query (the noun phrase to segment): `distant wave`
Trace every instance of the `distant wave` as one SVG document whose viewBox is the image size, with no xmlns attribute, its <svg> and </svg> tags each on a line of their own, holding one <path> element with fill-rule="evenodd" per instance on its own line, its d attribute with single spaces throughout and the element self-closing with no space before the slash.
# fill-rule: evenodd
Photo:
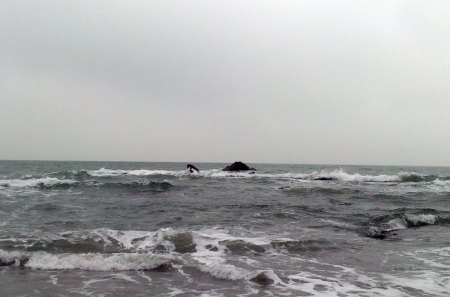
<svg viewBox="0 0 450 297">
<path fill-rule="evenodd" d="M 79 186 L 87 186 L 130 189 L 145 189 L 163 191 L 171 189 L 174 185 L 169 181 L 179 178 L 186 179 L 207 178 L 230 179 L 250 179 L 271 182 L 288 182 L 280 188 L 290 193 L 312 191 L 327 193 L 340 193 L 357 192 L 358 188 L 351 187 L 343 189 L 335 186 L 336 183 L 345 184 L 369 184 L 386 183 L 412 185 L 422 185 L 427 191 L 442 192 L 450 192 L 450 177 L 442 177 L 434 175 L 423 175 L 413 172 L 404 172 L 388 175 L 365 175 L 357 173 L 348 173 L 341 169 L 329 171 L 324 170 L 307 173 L 275 173 L 253 172 L 226 172 L 219 169 L 204 170 L 199 173 L 191 173 L 186 170 L 149 170 L 145 169 L 133 170 L 111 169 L 102 168 L 97 170 L 66 171 L 50 173 L 42 177 L 34 178 L 25 177 L 21 179 L 0 179 L 0 190 L 11 189 L 35 188 L 44 190 L 63 189 Z M 143 179 L 141 180 L 132 180 L 133 177 Z M 124 180 L 120 177 L 131 177 Z M 157 180 L 149 181 L 149 177 Z"/>
<path fill-rule="evenodd" d="M 0 187 L 7 188 L 31 188 L 36 187 L 41 188 L 45 188 L 57 186 L 72 185 L 77 183 L 78 181 L 74 180 L 62 179 L 51 177 L 45 177 L 41 178 L 21 179 L 0 180 Z"/>
<path fill-rule="evenodd" d="M 348 182 L 428 182 L 440 179 L 439 177 L 434 175 L 422 175 L 417 173 L 411 172 L 401 172 L 397 174 L 385 175 L 364 175 L 357 173 L 348 173 L 340 169 L 341 170 L 315 172 L 311 173 L 308 179 L 319 180 L 332 180 Z"/>
<path fill-rule="evenodd" d="M 246 172 L 230 172 L 219 169 L 204 170 L 199 173 L 191 173 L 186 170 L 149 170 L 145 169 L 133 170 L 111 169 L 102 168 L 97 170 L 85 170 L 72 172 L 70 176 L 84 176 L 84 175 L 96 177 L 119 176 L 123 175 L 138 176 L 149 176 L 156 175 L 163 176 L 180 177 L 184 176 L 197 177 L 224 178 L 256 178 L 287 179 L 314 180 L 324 181 L 331 180 L 349 182 L 428 182 L 438 180 L 449 181 L 450 177 L 441 177 L 434 175 L 423 175 L 413 172 L 400 172 L 397 174 L 365 175 L 358 173 L 348 173 L 341 169 L 328 171 L 327 170 L 315 171 L 308 173 L 278 173 Z"/>
<path fill-rule="evenodd" d="M 100 188 L 133 189 L 144 189 L 159 191 L 163 191 L 171 189 L 174 185 L 167 181 L 150 181 L 146 180 L 142 181 L 132 181 L 128 182 L 124 181 L 110 182 L 81 181 L 66 179 L 60 179 L 53 177 L 44 177 L 46 178 L 24 179 L 0 180 L 0 189 L 15 189 L 17 190 L 31 188 L 35 188 L 45 190 L 50 190 L 65 189 L 81 185 Z"/>
<path fill-rule="evenodd" d="M 171 183 L 166 181 L 159 182 L 155 181 L 138 181 L 134 182 L 118 182 L 100 183 L 94 184 L 96 187 L 103 188 L 117 189 L 140 190 L 163 191 L 166 191 L 171 189 L 175 186 Z"/>
<path fill-rule="evenodd" d="M 91 170 L 85 171 L 91 176 L 97 177 L 114 176 L 126 175 L 137 176 L 150 176 L 154 175 L 167 176 L 173 176 L 177 177 L 179 176 L 188 175 L 188 172 L 185 170 L 174 171 L 168 170 L 148 170 L 144 169 L 134 170 L 109 169 L 102 168 L 97 170 Z"/>
<path fill-rule="evenodd" d="M 446 182 L 450 182 L 450 176 L 423 175 L 415 172 L 401 172 L 394 174 L 366 175 L 358 173 L 351 173 L 347 172 L 342 169 L 314 171 L 307 173 L 271 173 L 254 171 L 248 172 L 231 172 L 218 169 L 201 170 L 200 173 L 191 173 L 187 170 L 161 170 L 139 169 L 135 170 L 115 169 L 101 168 L 96 170 L 85 170 L 56 172 L 46 175 L 50 178 L 55 178 L 80 181 L 78 180 L 100 177 L 138 176 L 171 177 L 169 178 L 187 177 L 225 178 L 248 178 L 253 179 L 258 178 L 280 180 L 304 180 L 327 181 L 356 182 L 396 182 L 415 183 L 439 181 Z"/>
</svg>

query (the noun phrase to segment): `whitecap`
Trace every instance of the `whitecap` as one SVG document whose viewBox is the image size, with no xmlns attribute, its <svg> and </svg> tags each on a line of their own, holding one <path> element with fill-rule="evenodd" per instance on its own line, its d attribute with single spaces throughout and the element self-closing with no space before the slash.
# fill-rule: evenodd
<svg viewBox="0 0 450 297">
<path fill-rule="evenodd" d="M 166 256 L 159 256 L 149 253 L 120 253 L 108 254 L 92 253 L 74 254 L 70 253 L 58 254 L 51 254 L 44 252 L 35 252 L 33 253 L 23 254 L 19 256 L 30 258 L 24 266 L 28 268 L 50 270 L 73 270 L 75 269 L 93 271 L 133 270 L 153 269 L 164 263 L 170 262 L 170 258 Z"/>
<path fill-rule="evenodd" d="M 89 175 L 97 177 L 118 176 L 122 175 L 141 176 L 161 175 L 174 176 L 183 176 L 189 174 L 184 170 L 177 171 L 165 170 L 151 170 L 143 169 L 133 170 L 111 169 L 102 168 L 97 170 L 89 170 L 87 171 Z"/>
<path fill-rule="evenodd" d="M 42 186 L 46 187 L 61 184 L 74 184 L 78 182 L 74 180 L 73 180 L 53 178 L 54 177 L 46 177 L 44 178 L 21 179 L 4 180 L 0 180 L 0 187 L 7 188 L 30 188 L 40 186 Z"/>
</svg>

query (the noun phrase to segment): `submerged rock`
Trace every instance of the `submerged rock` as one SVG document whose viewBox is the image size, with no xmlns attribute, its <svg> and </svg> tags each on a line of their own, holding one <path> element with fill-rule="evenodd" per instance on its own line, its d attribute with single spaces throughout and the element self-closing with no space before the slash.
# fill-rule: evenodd
<svg viewBox="0 0 450 297">
<path fill-rule="evenodd" d="M 11 266 L 15 264 L 15 260 L 14 259 L 12 260 L 5 260 L 5 261 L 1 259 L 0 260 L 0 266 Z"/>
<path fill-rule="evenodd" d="M 18 258 L 10 259 L 6 260 L 0 259 L 0 266 L 12 266 L 16 264 L 17 261 L 20 267 L 24 267 L 25 265 L 29 260 L 29 258 L 25 257 L 21 257 L 23 258 Z"/>
<path fill-rule="evenodd" d="M 248 252 L 260 253 L 264 253 L 265 251 L 264 247 L 252 243 L 246 242 L 242 240 L 227 240 L 223 241 L 220 241 L 219 244 L 224 245 L 225 245 L 230 252 L 237 254 L 244 254 Z"/>
<path fill-rule="evenodd" d="M 258 284 L 266 286 L 266 285 L 270 285 L 274 283 L 274 280 L 270 278 L 263 272 L 260 273 L 254 277 L 249 280 Z"/>
<path fill-rule="evenodd" d="M 230 165 L 225 167 L 223 170 L 224 171 L 244 171 L 255 170 L 257 169 L 251 168 L 245 164 L 239 161 L 237 161 Z"/>
<path fill-rule="evenodd" d="M 25 258 L 27 257 L 20 259 L 19 261 L 19 265 L 20 267 L 24 267 L 25 265 L 29 260 L 29 258 Z"/>
<path fill-rule="evenodd" d="M 178 233 L 170 238 L 171 242 L 174 244 L 176 252 L 184 254 L 185 253 L 191 253 L 196 252 L 196 245 L 194 241 L 191 233 Z"/>
<path fill-rule="evenodd" d="M 377 239 L 383 240 L 397 235 L 397 233 L 394 233 L 393 230 L 385 230 L 379 227 L 368 227 L 364 232 L 365 236 Z"/>
<path fill-rule="evenodd" d="M 334 180 L 334 178 L 330 177 L 318 177 L 314 178 L 314 180 L 323 181 L 327 181 Z"/>
<path fill-rule="evenodd" d="M 218 251 L 218 247 L 216 246 L 214 246 L 210 244 L 209 244 L 204 247 L 210 251 L 218 252 L 216 251 Z"/>
<path fill-rule="evenodd" d="M 168 263 L 164 263 L 159 265 L 156 267 L 152 269 L 151 270 L 151 271 L 160 272 L 165 272 L 173 270 L 173 267 L 171 263 L 169 261 Z"/>
</svg>

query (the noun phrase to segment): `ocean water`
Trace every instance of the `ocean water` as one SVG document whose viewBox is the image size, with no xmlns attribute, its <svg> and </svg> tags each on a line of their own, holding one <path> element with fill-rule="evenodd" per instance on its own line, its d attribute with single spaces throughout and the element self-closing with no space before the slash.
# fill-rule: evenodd
<svg viewBox="0 0 450 297">
<path fill-rule="evenodd" d="M 450 168 L 440 167 L 323 166 L 250 164 L 258 171 L 235 173 L 221 171 L 226 164 L 195 164 L 202 172 L 192 174 L 186 171 L 186 163 L 67 162 L 0 161 L 0 296 L 340 296 L 450 296 Z"/>
</svg>

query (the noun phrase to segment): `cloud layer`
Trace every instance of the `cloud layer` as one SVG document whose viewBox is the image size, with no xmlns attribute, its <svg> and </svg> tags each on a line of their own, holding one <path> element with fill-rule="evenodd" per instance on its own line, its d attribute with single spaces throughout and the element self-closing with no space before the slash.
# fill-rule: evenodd
<svg viewBox="0 0 450 297">
<path fill-rule="evenodd" d="M 450 165 L 450 83 L 450 26 L 448 19 L 450 4 L 446 1 L 340 1 L 171 1 L 4 1 L 0 13 L 1 62 L 0 73 L 0 159 L 183 161 L 235 161 L 293 163 L 445 165 Z"/>
</svg>

